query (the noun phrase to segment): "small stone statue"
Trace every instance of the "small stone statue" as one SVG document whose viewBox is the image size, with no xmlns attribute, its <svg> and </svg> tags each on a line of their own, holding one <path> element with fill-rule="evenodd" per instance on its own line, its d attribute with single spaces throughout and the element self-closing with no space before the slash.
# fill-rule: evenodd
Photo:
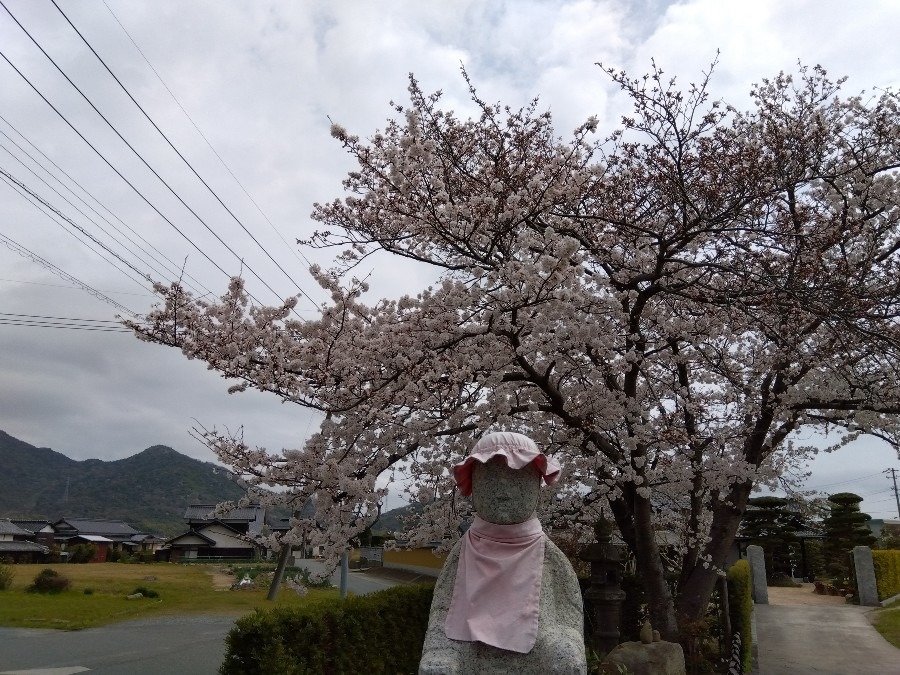
<svg viewBox="0 0 900 675">
<path fill-rule="evenodd" d="M 579 675 L 586 673 L 582 601 L 577 577 L 570 563 L 554 543 L 546 537 L 535 514 L 542 479 L 549 485 L 559 479 L 560 464 L 542 454 L 532 440 L 521 434 L 500 431 L 481 438 L 469 457 L 452 469 L 462 495 L 472 495 L 476 516 L 471 527 L 449 554 L 435 588 L 419 675 L 542 674 Z"/>
</svg>

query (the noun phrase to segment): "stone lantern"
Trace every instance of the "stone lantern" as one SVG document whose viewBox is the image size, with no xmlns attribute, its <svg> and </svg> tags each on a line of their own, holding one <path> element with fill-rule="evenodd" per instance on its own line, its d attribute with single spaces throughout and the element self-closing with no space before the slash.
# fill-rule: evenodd
<svg viewBox="0 0 900 675">
<path fill-rule="evenodd" d="M 626 594 L 620 587 L 622 570 L 621 557 L 621 546 L 611 543 L 612 525 L 602 517 L 594 526 L 597 542 L 589 545 L 580 553 L 579 558 L 590 563 L 591 572 L 590 585 L 584 594 L 584 599 L 591 604 L 590 614 L 592 629 L 587 643 L 599 654 L 606 654 L 619 644 L 620 634 L 621 604 Z"/>
</svg>

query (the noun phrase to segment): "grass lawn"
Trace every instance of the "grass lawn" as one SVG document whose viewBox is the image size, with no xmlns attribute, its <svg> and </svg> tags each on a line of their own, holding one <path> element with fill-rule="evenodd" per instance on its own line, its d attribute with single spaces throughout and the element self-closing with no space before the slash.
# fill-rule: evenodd
<svg viewBox="0 0 900 675">
<path fill-rule="evenodd" d="M 873 622 L 876 629 L 886 640 L 896 647 L 900 648 L 900 601 L 897 601 L 884 608 L 876 611 Z"/>
<path fill-rule="evenodd" d="M 275 603 L 266 601 L 267 589 L 233 591 L 217 589 L 211 574 L 219 570 L 219 565 L 186 565 L 163 563 L 140 564 L 100 563 L 101 564 L 11 565 L 15 573 L 11 588 L 0 592 L 0 626 L 78 629 L 138 618 L 171 615 L 195 615 L 199 614 L 237 616 L 250 612 L 255 608 L 308 604 L 339 596 L 337 589 L 310 589 L 308 595 L 302 598 L 290 589 L 282 587 Z M 55 595 L 29 593 L 24 590 L 45 567 L 52 569 L 72 580 L 71 590 Z M 125 596 L 141 586 L 159 593 L 159 597 L 128 600 Z"/>
</svg>

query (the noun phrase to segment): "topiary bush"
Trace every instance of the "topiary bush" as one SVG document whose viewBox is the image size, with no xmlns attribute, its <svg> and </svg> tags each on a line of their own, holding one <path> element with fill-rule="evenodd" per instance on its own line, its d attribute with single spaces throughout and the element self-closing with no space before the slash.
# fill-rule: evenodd
<svg viewBox="0 0 900 675">
<path fill-rule="evenodd" d="M 336 675 L 344 673 L 416 673 L 421 655 L 432 597 L 433 585 L 396 586 L 374 594 L 331 601 L 306 607 L 260 610 L 239 619 L 226 638 L 226 656 L 219 671 L 220 675 L 263 675 L 273 673 L 284 675 Z"/>
<path fill-rule="evenodd" d="M 872 552 L 879 600 L 884 600 L 900 593 L 900 550 L 877 550 Z"/>
<path fill-rule="evenodd" d="M 47 567 L 35 576 L 32 584 L 25 591 L 33 593 L 57 594 L 69 589 L 71 586 L 71 581 L 66 577 Z"/>
<path fill-rule="evenodd" d="M 749 562 L 745 560 L 739 560 L 727 571 L 727 578 L 729 606 L 729 614 L 734 644 L 739 645 L 735 651 L 742 673 L 750 673 L 752 669 L 752 615 L 753 607 L 751 573 Z"/>
</svg>

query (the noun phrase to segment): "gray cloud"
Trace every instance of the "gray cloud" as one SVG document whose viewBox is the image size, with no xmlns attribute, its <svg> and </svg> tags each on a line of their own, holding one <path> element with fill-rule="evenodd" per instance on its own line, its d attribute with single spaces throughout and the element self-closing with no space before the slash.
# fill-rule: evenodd
<svg viewBox="0 0 900 675">
<path fill-rule="evenodd" d="M 311 204 L 340 196 L 341 177 L 353 165 L 328 133 L 329 117 L 364 137 L 384 125 L 389 100 L 403 101 L 409 71 L 414 71 L 426 90 L 443 89 L 447 106 L 462 114 L 472 111 L 458 67 L 464 63 L 483 98 L 522 106 L 536 94 L 553 112 L 561 134 L 597 113 L 603 128 L 615 124 L 624 102 L 594 63 L 645 71 L 652 56 L 669 72 L 694 80 L 721 47 L 721 61 L 713 86 L 715 94 L 744 101 L 751 82 L 803 62 L 824 64 L 836 75 L 851 75 L 851 90 L 896 84 L 898 5 L 890 0 L 867 3 L 865 11 L 836 0 L 812 3 L 633 0 L 528 2 L 378 3 L 363 2 L 245 3 L 109 0 L 110 6 L 209 140 L 289 243 L 312 234 Z M 194 423 L 245 428 L 247 441 L 273 449 L 299 446 L 317 423 L 316 417 L 260 394 L 226 395 L 223 379 L 177 353 L 124 335 L 0 325 L 0 428 L 31 443 L 54 448 L 74 457 L 119 458 L 161 442 L 204 460 L 213 455 L 187 434 Z M 10 0 L 10 8 L 142 154 L 225 241 L 282 296 L 298 292 L 194 178 L 122 94 L 49 3 Z M 1 63 L 2 115 L 155 247 L 216 295 L 224 290 L 227 279 L 125 185 L 5 64 Z M 102 4 L 66 2 L 60 4 L 162 129 L 296 281 L 320 299 L 301 262 L 251 204 L 188 121 Z M 0 17 L 0 46 L 72 122 L 174 223 L 231 275 L 242 266 L 124 147 L 7 17 Z M 6 187 L 0 184 L 0 231 L 137 312 L 145 312 L 154 300 Z M 65 282 L 0 245 L 0 312 L 110 320 L 117 311 L 83 292 L 60 287 Z M 855 454 L 848 448 L 843 470 L 816 459 L 813 477 L 825 484 L 834 476 L 873 473 L 892 458 L 871 444 Z M 426 272 L 372 262 L 373 295 L 412 292 L 430 281 Z M 267 303 L 276 298 L 244 269 L 250 289 Z M 28 176 L 0 151 L 0 167 Z M 330 253 L 306 252 L 309 259 L 327 264 Z M 62 200 L 40 187 L 54 204 Z"/>
</svg>

